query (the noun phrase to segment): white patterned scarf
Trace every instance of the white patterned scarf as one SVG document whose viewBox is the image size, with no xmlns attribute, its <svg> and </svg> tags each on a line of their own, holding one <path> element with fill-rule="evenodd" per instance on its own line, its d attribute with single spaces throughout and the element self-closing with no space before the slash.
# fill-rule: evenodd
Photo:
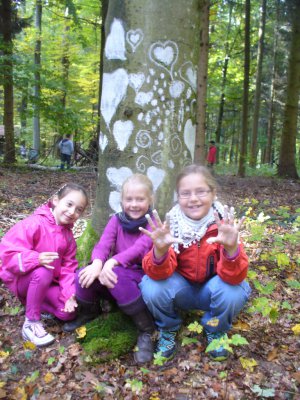
<svg viewBox="0 0 300 400">
<path fill-rule="evenodd" d="M 184 214 L 178 204 L 173 207 L 168 214 L 170 218 L 170 227 L 171 233 L 175 238 L 179 238 L 184 248 L 188 247 L 200 240 L 205 234 L 209 226 L 215 222 L 214 211 L 217 211 L 223 218 L 224 212 L 224 208 L 222 204 L 218 201 L 214 201 L 207 215 L 200 220 L 195 220 L 191 219 Z M 174 243 L 172 246 L 177 254 L 179 252 L 179 243 Z"/>
</svg>

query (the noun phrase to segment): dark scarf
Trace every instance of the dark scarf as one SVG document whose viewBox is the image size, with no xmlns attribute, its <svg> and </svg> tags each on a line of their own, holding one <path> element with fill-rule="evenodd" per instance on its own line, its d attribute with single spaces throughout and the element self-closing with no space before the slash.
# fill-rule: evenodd
<svg viewBox="0 0 300 400">
<path fill-rule="evenodd" d="M 124 211 L 117 213 L 116 215 L 121 225 L 124 230 L 130 233 L 135 233 L 139 232 L 139 227 L 143 227 L 144 228 L 146 227 L 148 222 L 145 216 L 145 215 L 138 219 L 131 219 Z M 151 217 L 152 215 L 152 210 L 150 207 L 147 212 Z"/>
</svg>

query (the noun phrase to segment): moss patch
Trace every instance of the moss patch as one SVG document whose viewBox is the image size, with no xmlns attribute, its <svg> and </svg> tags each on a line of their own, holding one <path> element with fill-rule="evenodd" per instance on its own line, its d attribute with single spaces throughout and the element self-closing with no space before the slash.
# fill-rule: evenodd
<svg viewBox="0 0 300 400">
<path fill-rule="evenodd" d="M 85 351 L 88 356 L 87 361 L 93 364 L 100 363 L 117 358 L 131 351 L 136 343 L 137 337 L 137 330 L 130 318 L 125 315 L 122 312 L 118 311 L 107 314 L 103 314 L 97 319 L 91 322 L 86 325 L 87 331 L 86 336 L 82 339 L 80 341 Z"/>
<path fill-rule="evenodd" d="M 91 224 L 91 221 L 87 220 L 87 226 L 86 228 L 80 237 L 76 240 L 77 245 L 77 249 L 76 258 L 77 258 L 79 267 L 81 267 L 86 266 L 89 262 L 91 257 L 92 251 L 95 245 L 98 241 L 99 240 L 99 236 L 93 228 Z"/>
</svg>

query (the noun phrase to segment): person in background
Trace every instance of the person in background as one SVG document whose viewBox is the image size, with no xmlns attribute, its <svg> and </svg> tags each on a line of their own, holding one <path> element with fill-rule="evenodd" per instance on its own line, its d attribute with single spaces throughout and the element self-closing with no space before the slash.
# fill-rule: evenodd
<svg viewBox="0 0 300 400">
<path fill-rule="evenodd" d="M 24 340 L 30 341 L 37 346 L 45 346 L 50 344 L 56 339 L 45 330 L 41 321 L 41 312 L 51 313 L 61 320 L 66 321 L 74 318 L 77 305 L 75 297 L 75 271 L 78 266 L 76 258 L 76 244 L 72 231 L 73 224 L 83 213 L 88 203 L 88 197 L 84 188 L 74 183 L 70 183 L 65 185 L 56 192 L 47 203 L 38 208 L 33 214 L 14 225 L 2 238 L 0 244 L 0 278 L 19 299 L 25 307 L 25 321 L 22 328 L 22 335 Z"/>
<path fill-rule="evenodd" d="M 60 169 L 64 170 L 65 164 L 67 165 L 67 169 L 69 169 L 71 164 L 71 157 L 74 151 L 74 147 L 73 143 L 71 139 L 71 134 L 66 134 L 66 137 L 60 141 L 58 146 L 59 146 L 61 158 L 61 164 Z"/>
<path fill-rule="evenodd" d="M 208 167 L 212 169 L 213 171 L 214 166 L 216 163 L 217 159 L 216 155 L 217 153 L 217 149 L 215 145 L 215 141 L 212 140 L 208 143 L 210 143 L 208 152 L 207 157 L 207 163 Z"/>
<path fill-rule="evenodd" d="M 23 159 L 25 159 L 27 155 L 27 150 L 25 145 L 25 141 L 22 141 L 20 147 L 20 154 Z"/>
<path fill-rule="evenodd" d="M 137 349 L 134 354 L 134 358 L 137 363 L 144 363 L 152 360 L 153 354 L 153 347 L 151 335 L 155 328 L 153 319 L 144 302 L 138 285 L 144 275 L 142 267 L 142 260 L 144 256 L 152 247 L 152 240 L 140 232 L 139 227 L 150 228 L 144 214 L 152 214 L 152 207 L 154 195 L 152 182 L 147 176 L 140 174 L 134 174 L 125 180 L 122 186 L 121 199 L 122 211 L 112 216 L 105 228 L 99 241 L 95 246 L 92 253 L 92 263 L 78 271 L 76 277 L 76 296 L 79 306 L 79 312 L 77 317 L 74 321 L 66 323 L 63 328 L 65 332 L 71 332 L 100 315 L 100 299 L 111 299 L 115 300 L 119 308 L 127 315 L 131 317 L 139 332 L 137 343 Z"/>
<path fill-rule="evenodd" d="M 176 354 L 176 336 L 182 322 L 180 310 L 203 310 L 204 314 L 201 320 L 208 343 L 216 339 L 226 340 L 227 333 L 231 327 L 233 319 L 238 315 L 248 299 L 251 291 L 249 285 L 245 280 L 248 267 L 248 259 L 238 237 L 243 219 L 235 223 L 233 208 L 224 207 L 216 199 L 216 181 L 207 168 L 203 166 L 191 165 L 184 168 L 177 178 L 176 186 L 178 202 L 167 215 L 167 220 L 163 223 L 154 211 L 155 222 L 148 218 L 150 230 L 141 227 L 141 231 L 153 240 L 153 249 L 143 258 L 143 267 L 146 274 L 142 280 L 140 287 L 144 300 L 153 316 L 159 329 L 159 337 L 156 352 L 168 359 Z M 215 360 L 220 361 L 228 358 L 228 350 L 220 344 L 208 354 Z"/>
</svg>

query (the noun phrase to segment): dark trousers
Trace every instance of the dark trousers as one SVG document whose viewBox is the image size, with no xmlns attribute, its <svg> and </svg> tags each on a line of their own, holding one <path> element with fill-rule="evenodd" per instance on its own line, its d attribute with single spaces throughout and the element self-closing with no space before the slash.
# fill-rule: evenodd
<svg viewBox="0 0 300 400">
<path fill-rule="evenodd" d="M 70 168 L 71 156 L 72 155 L 61 153 L 61 167 L 59 168 L 64 169 L 65 162 L 67 165 L 68 170 Z"/>
</svg>

